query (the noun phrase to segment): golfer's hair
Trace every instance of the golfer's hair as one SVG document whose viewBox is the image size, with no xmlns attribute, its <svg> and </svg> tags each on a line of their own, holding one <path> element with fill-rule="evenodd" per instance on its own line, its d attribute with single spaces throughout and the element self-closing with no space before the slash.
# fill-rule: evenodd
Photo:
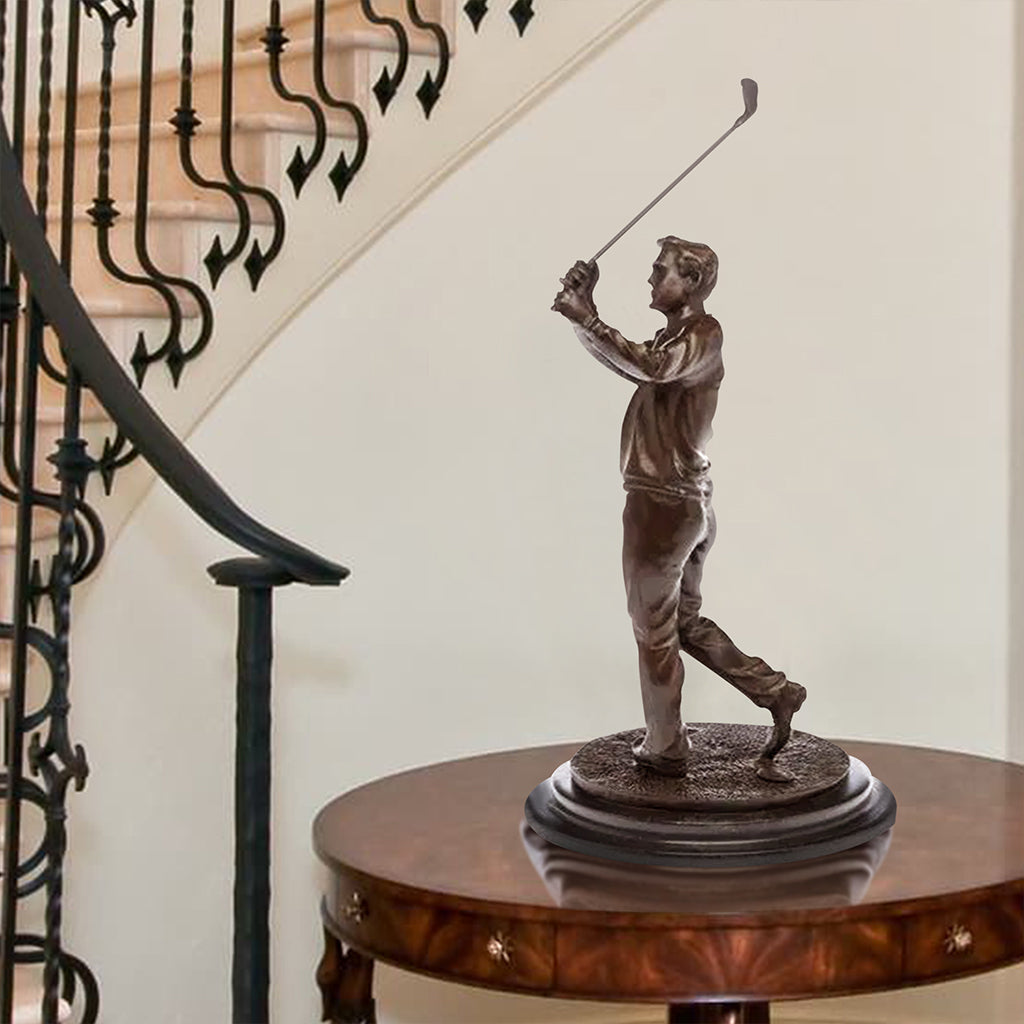
<svg viewBox="0 0 1024 1024">
<path fill-rule="evenodd" d="M 671 253 L 675 258 L 678 271 L 684 275 L 692 275 L 695 271 L 698 276 L 697 297 L 702 301 L 709 296 L 717 281 L 718 267 L 718 257 L 711 248 L 701 243 L 687 241 L 674 236 L 667 236 L 657 241 L 663 250 Z"/>
</svg>

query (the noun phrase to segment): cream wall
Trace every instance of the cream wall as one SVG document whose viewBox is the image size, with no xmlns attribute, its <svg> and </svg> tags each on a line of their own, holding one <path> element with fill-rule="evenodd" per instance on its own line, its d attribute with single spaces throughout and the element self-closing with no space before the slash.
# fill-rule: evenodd
<svg viewBox="0 0 1024 1024">
<path fill-rule="evenodd" d="M 192 448 L 249 510 L 354 569 L 340 592 L 289 589 L 278 593 L 275 725 L 274 1006 L 281 1024 L 318 1019 L 311 973 L 318 955 L 317 890 L 321 875 L 308 846 L 310 818 L 331 795 L 385 772 L 462 754 L 600 734 L 638 722 L 634 650 L 619 581 L 618 429 L 630 389 L 587 357 L 565 323 L 548 310 L 561 271 L 592 252 L 740 112 L 739 77 L 759 79 L 763 108 L 745 128 L 601 262 L 600 311 L 630 337 L 648 337 L 659 325 L 644 284 L 657 236 L 670 232 L 711 242 L 723 263 L 711 309 L 725 325 L 727 373 L 712 450 L 720 534 L 706 577 L 705 606 L 742 644 L 783 666 L 812 691 L 800 723 L 813 732 L 929 744 L 997 756 L 1023 749 L 1009 730 L 1012 43 L 1011 2 L 774 2 L 668 0 L 447 180 L 294 318 L 192 435 Z M 89 750 L 94 777 L 73 805 L 69 938 L 104 978 L 105 1024 L 226 1021 L 231 856 L 232 596 L 210 585 L 203 566 L 230 553 L 158 487 L 128 524 L 78 610 L 76 736 Z M 378 988 L 382 1024 L 656 1020 L 660 1013 L 469 992 L 382 968 Z M 921 991 L 793 1009 L 794 1019 L 1009 1023 L 1021 1008 L 1021 971 Z M 755 720 L 754 711 L 701 669 L 691 669 L 684 698 L 689 717 Z"/>
<path fill-rule="evenodd" d="M 1015 127 L 1014 180 L 1017 184 L 1014 199 L 1013 321 L 1011 391 L 1013 422 L 1011 433 L 1013 448 L 1011 466 L 1011 522 L 1020 523 L 1024 514 L 1024 0 L 1017 0 L 1014 37 L 1016 83 L 1013 120 Z M 1024 679 L 1024 538 L 1018 530 L 1011 532 L 1011 583 L 1010 680 Z M 1024 762 L 1024 686 L 1011 687 L 1008 721 L 1010 752 L 1015 759 Z"/>
</svg>

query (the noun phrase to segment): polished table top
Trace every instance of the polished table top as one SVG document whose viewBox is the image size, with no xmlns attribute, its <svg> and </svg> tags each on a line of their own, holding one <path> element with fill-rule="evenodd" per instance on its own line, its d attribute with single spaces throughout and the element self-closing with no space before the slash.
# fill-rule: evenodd
<svg viewBox="0 0 1024 1024">
<path fill-rule="evenodd" d="M 740 871 L 685 871 L 622 865 L 561 851 L 532 834 L 523 824 L 523 801 L 534 785 L 575 752 L 577 744 L 512 751 L 438 764 L 378 780 L 335 799 L 322 810 L 313 828 L 316 851 L 331 868 L 337 885 L 327 908 L 339 937 L 373 956 L 440 975 L 513 989 L 627 998 L 659 998 L 714 994 L 714 988 L 772 998 L 885 988 L 977 972 L 1024 958 L 1024 767 L 964 754 L 886 744 L 838 741 L 893 790 L 899 806 L 893 831 L 871 846 L 814 862 Z M 720 977 L 687 961 L 688 942 L 696 934 L 726 936 L 732 969 Z M 773 943 L 793 942 L 788 960 L 810 957 L 797 981 L 756 967 L 756 945 L 767 938 L 770 925 Z M 406 940 L 417 913 L 429 915 L 422 928 L 475 929 L 477 948 L 440 949 L 433 939 Z M 637 984 L 616 965 L 614 943 L 629 940 L 631 965 L 647 954 L 657 962 Z M 519 963 L 487 964 L 495 955 L 494 935 L 518 933 Z M 815 949 L 801 953 L 812 925 Z M 595 958 L 608 957 L 594 983 Z M 589 965 L 574 974 L 575 962 Z"/>
</svg>

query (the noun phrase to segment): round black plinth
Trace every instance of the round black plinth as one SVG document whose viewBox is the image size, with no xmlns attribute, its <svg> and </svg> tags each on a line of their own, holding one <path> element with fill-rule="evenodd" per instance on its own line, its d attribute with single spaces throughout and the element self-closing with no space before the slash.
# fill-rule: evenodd
<svg viewBox="0 0 1024 1024">
<path fill-rule="evenodd" d="M 583 791 L 574 782 L 568 761 L 530 793 L 525 806 L 525 819 L 538 834 L 555 845 L 584 854 L 632 863 L 673 865 L 683 867 L 737 867 L 813 859 L 857 846 L 887 831 L 896 819 L 896 802 L 889 788 L 873 777 L 862 762 L 851 757 L 849 771 L 843 780 L 828 790 L 787 805 L 730 811 L 718 807 L 707 810 L 653 807 L 613 802 Z"/>
</svg>

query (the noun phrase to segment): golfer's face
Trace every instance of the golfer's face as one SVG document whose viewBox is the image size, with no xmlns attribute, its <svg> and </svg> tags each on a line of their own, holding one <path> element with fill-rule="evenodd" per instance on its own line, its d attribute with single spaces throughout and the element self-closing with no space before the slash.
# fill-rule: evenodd
<svg viewBox="0 0 1024 1024">
<path fill-rule="evenodd" d="M 652 290 L 651 308 L 661 311 L 668 311 L 685 303 L 689 296 L 690 279 L 679 274 L 675 257 L 663 251 L 653 265 L 649 280 Z"/>
</svg>

